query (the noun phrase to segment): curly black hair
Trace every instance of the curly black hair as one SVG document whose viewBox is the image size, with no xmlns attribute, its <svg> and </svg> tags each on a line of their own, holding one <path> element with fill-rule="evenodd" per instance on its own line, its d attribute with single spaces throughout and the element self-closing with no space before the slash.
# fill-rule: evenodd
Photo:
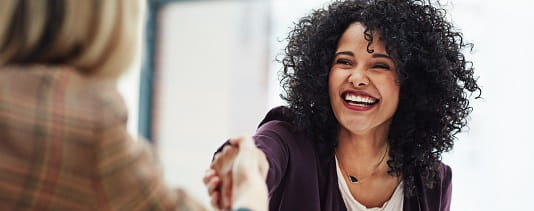
<svg viewBox="0 0 534 211">
<path fill-rule="evenodd" d="M 469 104 L 471 96 L 480 97 L 481 91 L 474 76 L 472 63 L 466 60 L 462 51 L 472 49 L 473 44 L 464 42 L 463 37 L 446 18 L 446 11 L 433 5 L 441 3 L 422 0 L 349 0 L 335 2 L 324 9 L 315 10 L 309 15 L 300 19 L 288 35 L 288 43 L 282 60 L 281 83 L 285 91 L 281 96 L 288 104 L 295 125 L 319 142 L 325 143 L 332 148 L 336 147 L 339 124 L 334 115 L 330 104 L 328 88 L 328 77 L 339 38 L 352 22 L 361 22 L 366 28 L 364 36 L 369 43 L 367 51 L 372 52 L 369 47 L 373 41 L 373 33 L 378 33 L 385 44 L 387 50 L 396 64 L 399 77 L 400 89 L 399 103 L 390 127 L 389 138 L 389 173 L 403 177 L 406 193 L 410 196 L 415 195 L 415 183 L 421 183 L 429 188 L 433 187 L 438 178 L 438 167 L 442 152 L 451 150 L 457 134 L 465 127 L 472 108 Z"/>
</svg>

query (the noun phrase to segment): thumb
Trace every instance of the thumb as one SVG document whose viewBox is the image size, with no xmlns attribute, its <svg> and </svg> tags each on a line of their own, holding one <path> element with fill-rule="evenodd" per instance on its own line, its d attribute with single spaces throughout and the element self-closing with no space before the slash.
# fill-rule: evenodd
<svg viewBox="0 0 534 211">
<path fill-rule="evenodd" d="M 230 139 L 230 143 L 234 146 L 240 147 L 242 146 L 247 148 L 251 147 L 255 147 L 255 145 L 252 137 L 250 136 L 238 136 L 240 137 L 232 138 Z"/>
</svg>

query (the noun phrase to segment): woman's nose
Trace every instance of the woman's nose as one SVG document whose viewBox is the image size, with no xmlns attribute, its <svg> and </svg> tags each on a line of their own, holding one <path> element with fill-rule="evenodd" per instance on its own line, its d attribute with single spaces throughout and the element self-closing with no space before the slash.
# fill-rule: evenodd
<svg viewBox="0 0 534 211">
<path fill-rule="evenodd" d="M 355 67 L 351 72 L 351 74 L 348 79 L 349 83 L 352 83 L 354 87 L 364 87 L 368 85 L 369 85 L 369 79 L 367 75 L 367 71 L 363 68 L 359 67 Z"/>
</svg>

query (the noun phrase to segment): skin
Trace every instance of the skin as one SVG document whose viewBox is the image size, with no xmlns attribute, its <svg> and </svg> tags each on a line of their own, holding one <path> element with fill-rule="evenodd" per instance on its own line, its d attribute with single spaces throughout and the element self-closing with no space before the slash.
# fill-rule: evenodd
<svg viewBox="0 0 534 211">
<path fill-rule="evenodd" d="M 400 180 L 399 178 L 387 174 L 388 168 L 387 163 L 388 155 L 382 162 L 378 163 L 387 151 L 387 138 L 392 118 L 397 108 L 400 88 L 397 79 L 395 63 L 386 52 L 384 43 L 380 39 L 376 32 L 373 36 L 373 42 L 369 49 L 373 50 L 372 54 L 367 51 L 368 42 L 364 37 L 365 27 L 359 23 L 354 23 L 349 26 L 340 39 L 329 77 L 329 91 L 331 104 L 334 114 L 340 125 L 338 136 L 339 143 L 336 149 L 336 154 L 343 167 L 342 171 L 353 197 L 366 207 L 381 207 L 392 195 Z M 380 101 L 368 110 L 354 110 L 346 106 L 343 96 L 348 91 L 364 93 Z M 354 185 L 348 179 L 347 172 L 354 176 L 366 180 Z"/>
</svg>

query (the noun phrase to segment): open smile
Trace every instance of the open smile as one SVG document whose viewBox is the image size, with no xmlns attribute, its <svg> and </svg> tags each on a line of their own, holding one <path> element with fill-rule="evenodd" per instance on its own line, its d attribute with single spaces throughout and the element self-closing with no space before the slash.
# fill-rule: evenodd
<svg viewBox="0 0 534 211">
<path fill-rule="evenodd" d="M 364 92 L 354 91 L 344 91 L 341 96 L 344 102 L 344 105 L 348 108 L 352 110 L 363 111 L 369 110 L 375 106 L 380 100 Z"/>
</svg>

